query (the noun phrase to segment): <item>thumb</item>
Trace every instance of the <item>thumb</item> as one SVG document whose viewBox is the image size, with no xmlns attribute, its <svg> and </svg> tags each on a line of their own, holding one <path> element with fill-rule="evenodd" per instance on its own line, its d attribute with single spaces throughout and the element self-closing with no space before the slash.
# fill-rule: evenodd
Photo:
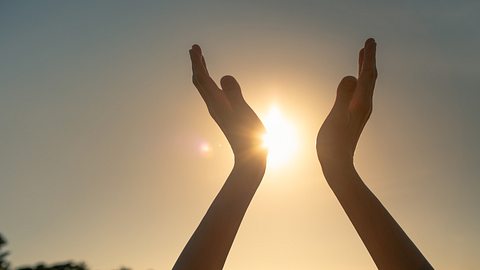
<svg viewBox="0 0 480 270">
<path fill-rule="evenodd" d="M 223 90 L 228 99 L 233 106 L 236 106 L 241 104 L 245 102 L 241 92 L 241 89 L 238 83 L 234 77 L 227 75 L 222 78 L 220 82 Z"/>
<path fill-rule="evenodd" d="M 335 107 L 339 109 L 347 109 L 353 96 L 353 94 L 355 90 L 357 82 L 356 78 L 352 76 L 345 76 L 341 81 L 338 86 L 337 90 L 337 94 L 334 106 Z"/>
</svg>

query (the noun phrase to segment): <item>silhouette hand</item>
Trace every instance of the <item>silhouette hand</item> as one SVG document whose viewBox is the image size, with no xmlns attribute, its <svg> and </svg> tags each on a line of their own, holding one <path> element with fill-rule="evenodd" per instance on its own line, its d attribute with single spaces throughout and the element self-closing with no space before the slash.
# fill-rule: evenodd
<svg viewBox="0 0 480 270">
<path fill-rule="evenodd" d="M 359 70 L 358 79 L 352 76 L 348 76 L 343 78 L 338 87 L 335 103 L 331 111 L 319 131 L 317 138 L 317 154 L 319 159 L 322 164 L 339 161 L 353 163 L 353 157 L 356 146 L 362 131 L 372 112 L 372 103 L 373 93 L 377 76 L 376 63 L 375 64 L 376 43 L 374 39 L 370 38 L 365 43 L 359 54 Z"/>
<path fill-rule="evenodd" d="M 201 49 L 198 45 L 193 45 L 190 51 L 193 73 L 193 82 L 206 104 L 209 112 L 212 117 L 221 129 L 229 142 L 234 153 L 236 161 L 253 158 L 257 158 L 266 159 L 266 152 L 261 146 L 261 137 L 265 130 L 264 126 L 258 117 L 243 98 L 239 84 L 232 76 L 224 76 L 221 80 L 221 90 L 209 75 Z"/>
</svg>

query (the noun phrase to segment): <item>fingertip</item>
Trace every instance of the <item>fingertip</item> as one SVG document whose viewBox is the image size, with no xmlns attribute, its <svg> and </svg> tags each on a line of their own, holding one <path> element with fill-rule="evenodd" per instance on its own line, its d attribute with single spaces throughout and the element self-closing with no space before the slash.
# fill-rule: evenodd
<svg viewBox="0 0 480 270">
<path fill-rule="evenodd" d="M 345 76 L 340 82 L 337 89 L 337 94 L 334 107 L 338 108 L 339 109 L 343 109 L 347 108 L 353 95 L 357 83 L 357 79 L 355 77 L 351 76 Z"/>
<path fill-rule="evenodd" d="M 220 83 L 223 89 L 229 89 L 239 87 L 239 85 L 235 78 L 234 77 L 230 75 L 226 75 L 221 78 Z"/>
<path fill-rule="evenodd" d="M 189 51 L 191 58 L 196 60 L 201 61 L 202 56 L 202 52 L 200 46 L 197 44 L 193 44 L 191 49 Z"/>
<path fill-rule="evenodd" d="M 232 76 L 230 75 L 226 75 L 221 78 L 221 82 L 225 82 L 227 83 L 235 80 L 236 79 Z"/>
<path fill-rule="evenodd" d="M 363 49 L 364 59 L 364 63 L 362 67 L 362 70 L 366 68 L 368 69 L 375 65 L 376 45 L 376 43 L 374 39 L 373 38 L 369 38 L 365 43 L 365 47 Z"/>
<path fill-rule="evenodd" d="M 376 45 L 377 45 L 375 40 L 374 38 L 370 38 L 366 40 L 364 48 L 368 50 L 366 51 L 374 51 L 376 49 Z"/>
<path fill-rule="evenodd" d="M 356 88 L 357 80 L 358 79 L 353 76 L 345 76 L 340 82 L 337 89 L 337 98 L 341 100 L 339 101 L 349 100 L 355 89 Z"/>
<path fill-rule="evenodd" d="M 201 52 L 201 47 L 197 44 L 193 44 L 192 46 L 192 50 L 199 52 L 201 55 L 202 50 Z"/>
<path fill-rule="evenodd" d="M 339 99 L 344 100 L 349 100 L 353 93 L 356 87 L 357 82 L 357 78 L 353 76 L 345 76 L 340 82 L 337 89 L 337 95 Z"/>
<path fill-rule="evenodd" d="M 365 42 L 365 46 L 369 45 L 367 44 L 372 44 L 376 43 L 375 39 L 370 37 L 371 38 L 368 38 Z"/>
<path fill-rule="evenodd" d="M 355 87 L 357 82 L 357 78 L 353 76 L 345 76 L 341 81 L 339 85 L 339 89 L 341 86 L 341 88 L 349 90 L 353 90 Z"/>
<path fill-rule="evenodd" d="M 347 75 L 349 76 L 344 76 L 346 77 L 342 78 L 342 82 L 343 81 L 350 83 L 353 83 L 357 81 L 355 80 L 357 80 L 355 76 Z"/>
<path fill-rule="evenodd" d="M 236 79 L 232 76 L 231 75 L 227 75 L 222 77 L 220 81 L 222 88 L 222 89 L 232 105 L 236 106 L 242 104 L 245 102 L 242 95 L 240 86 Z"/>
<path fill-rule="evenodd" d="M 201 51 L 199 45 L 196 44 L 195 43 L 189 51 L 190 57 L 192 63 L 192 67 L 194 72 L 194 74 L 198 74 L 206 72 L 208 75 L 208 72 L 204 70 L 202 62 L 202 56 Z"/>
</svg>

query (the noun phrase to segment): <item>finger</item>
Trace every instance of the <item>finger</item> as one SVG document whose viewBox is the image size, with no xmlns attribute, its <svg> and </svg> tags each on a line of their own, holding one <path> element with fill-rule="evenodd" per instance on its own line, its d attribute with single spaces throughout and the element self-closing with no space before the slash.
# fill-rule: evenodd
<svg viewBox="0 0 480 270">
<path fill-rule="evenodd" d="M 375 70 L 376 68 L 376 58 L 375 60 L 376 54 L 376 43 L 374 39 L 373 38 L 369 38 L 365 43 L 364 52 L 364 56 L 362 70 L 364 72 L 370 72 Z"/>
<path fill-rule="evenodd" d="M 206 103 L 209 99 L 209 94 L 208 96 L 207 92 L 201 85 L 198 81 L 197 76 L 198 78 L 197 74 L 199 73 L 198 68 L 199 70 L 198 64 L 198 60 L 196 55 L 195 55 L 193 48 L 189 50 L 189 52 L 192 64 L 192 70 L 193 74 L 192 79 L 193 83 L 204 100 Z"/>
<path fill-rule="evenodd" d="M 206 63 L 205 59 L 202 54 L 202 63 L 207 74 L 209 75 L 209 74 Z"/>
<path fill-rule="evenodd" d="M 192 47 L 192 49 L 199 53 L 201 56 L 201 60 L 204 72 L 207 74 L 209 74 L 206 63 L 205 59 L 202 52 L 201 48 L 198 44 L 194 44 Z"/>
<path fill-rule="evenodd" d="M 206 67 L 205 62 L 200 46 L 195 43 L 190 51 L 192 61 L 192 65 L 194 76 L 196 76 L 197 80 L 202 86 L 206 91 L 213 92 L 220 90 L 217 85 L 209 75 L 208 71 Z"/>
<path fill-rule="evenodd" d="M 376 61 L 376 43 L 374 39 L 370 37 L 365 43 L 363 51 L 363 59 L 362 66 L 359 77 L 359 83 L 362 87 L 362 91 L 363 89 L 369 97 L 373 94 L 373 90 L 377 76 Z"/>
<path fill-rule="evenodd" d="M 202 96 L 203 97 L 208 99 L 215 95 L 219 88 L 213 80 L 209 75 L 205 65 L 205 62 L 203 58 L 202 53 L 200 46 L 195 44 L 189 52 L 191 57 L 194 83 Z"/>
<path fill-rule="evenodd" d="M 337 93 L 335 102 L 334 107 L 336 109 L 343 110 L 347 110 L 351 101 L 356 88 L 357 80 L 355 77 L 351 76 L 347 76 L 342 79 L 337 88 Z"/>
<path fill-rule="evenodd" d="M 359 51 L 358 66 L 358 77 L 360 77 L 361 72 L 363 64 L 364 58 L 364 48 L 363 48 Z"/>
<path fill-rule="evenodd" d="M 202 53 L 201 47 L 199 45 L 195 44 L 192 47 L 193 52 L 199 55 L 200 56 L 200 60 L 198 64 L 199 68 L 204 74 L 209 75 L 209 74 L 206 63 L 205 59 Z"/>
<path fill-rule="evenodd" d="M 245 104 L 245 101 L 242 95 L 240 86 L 234 77 L 227 75 L 228 76 L 224 76 L 221 80 L 221 85 L 224 92 L 227 98 L 230 102 L 230 103 L 233 107 Z"/>
<path fill-rule="evenodd" d="M 206 74 L 207 73 L 206 68 L 205 64 L 204 66 L 202 51 L 199 45 L 195 44 L 191 47 L 190 54 L 192 62 L 192 66 L 194 73 L 200 74 L 202 73 Z"/>
</svg>

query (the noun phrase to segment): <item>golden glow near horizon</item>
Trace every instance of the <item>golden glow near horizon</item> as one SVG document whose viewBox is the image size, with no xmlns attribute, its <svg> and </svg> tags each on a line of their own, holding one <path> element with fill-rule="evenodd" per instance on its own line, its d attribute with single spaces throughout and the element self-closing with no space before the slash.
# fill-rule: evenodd
<svg viewBox="0 0 480 270">
<path fill-rule="evenodd" d="M 274 105 L 262 120 L 266 128 L 266 132 L 263 136 L 263 147 L 267 148 L 269 153 L 268 156 L 268 162 L 269 166 L 276 167 L 283 165 L 285 162 L 289 161 L 298 149 L 298 138 L 294 126 L 289 123 L 283 116 L 278 107 Z"/>
</svg>

